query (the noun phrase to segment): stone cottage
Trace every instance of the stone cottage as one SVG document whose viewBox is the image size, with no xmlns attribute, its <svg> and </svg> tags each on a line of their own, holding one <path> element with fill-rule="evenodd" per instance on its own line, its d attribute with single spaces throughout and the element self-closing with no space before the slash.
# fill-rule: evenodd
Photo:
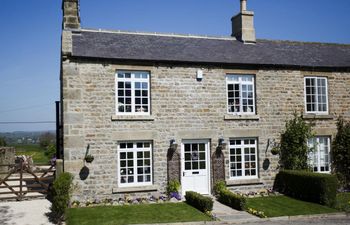
<svg viewBox="0 0 350 225">
<path fill-rule="evenodd" d="M 266 40 L 255 39 L 254 13 L 246 9 L 246 0 L 241 0 L 241 10 L 232 20 L 232 36 L 219 37 L 131 32 L 80 28 L 79 0 L 63 0 L 63 23 L 60 79 L 63 133 L 64 170 L 73 174 L 78 187 L 74 195 L 78 199 L 116 197 L 126 193 L 142 195 L 165 191 L 168 180 L 180 180 L 182 193 L 189 190 L 211 195 L 214 183 L 219 180 L 225 180 L 229 188 L 244 191 L 271 187 L 277 170 L 278 157 L 271 154 L 271 149 L 278 141 L 287 119 L 292 118 L 294 111 L 303 112 L 305 120 L 314 119 L 316 136 L 309 144 L 318 143 L 312 163 L 315 172 L 330 172 L 330 153 L 331 141 L 336 132 L 336 118 L 341 115 L 350 120 L 350 45 Z M 87 152 L 95 158 L 91 163 L 83 161 Z"/>
</svg>

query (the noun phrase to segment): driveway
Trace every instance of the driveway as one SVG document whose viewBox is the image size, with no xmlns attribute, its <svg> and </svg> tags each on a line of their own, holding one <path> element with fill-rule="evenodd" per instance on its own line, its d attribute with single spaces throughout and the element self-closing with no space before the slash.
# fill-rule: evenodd
<svg viewBox="0 0 350 225">
<path fill-rule="evenodd" d="M 0 202 L 0 224 L 3 225 L 49 225 L 53 224 L 49 220 L 46 214 L 50 212 L 50 208 L 51 204 L 48 200 L 44 199 L 38 199 L 40 200 L 35 200 L 16 202 Z"/>
</svg>

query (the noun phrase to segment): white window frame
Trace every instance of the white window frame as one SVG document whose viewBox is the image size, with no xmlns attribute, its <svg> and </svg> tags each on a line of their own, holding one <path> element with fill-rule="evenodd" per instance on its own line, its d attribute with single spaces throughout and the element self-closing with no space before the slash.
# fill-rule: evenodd
<svg viewBox="0 0 350 225">
<path fill-rule="evenodd" d="M 120 71 L 116 71 L 115 78 L 115 89 L 116 115 L 150 115 L 151 110 L 150 95 L 151 88 L 150 85 L 150 72 L 146 71 L 126 71 L 118 70 Z M 124 112 L 119 112 L 119 103 L 120 105 L 118 98 L 119 98 L 118 93 L 118 81 L 126 82 L 130 82 L 131 84 L 131 112 L 126 112 L 125 108 L 124 107 Z M 148 92 L 147 100 L 148 104 L 147 103 L 148 108 L 148 112 L 144 112 L 140 111 L 140 112 L 136 111 L 136 107 L 135 98 L 136 100 L 135 92 L 136 88 L 135 87 L 135 83 L 138 82 L 147 82 L 148 88 L 147 90 Z M 118 78 L 118 73 L 129 73 L 131 74 L 131 78 Z M 147 78 L 137 78 L 135 77 L 135 73 L 143 73 L 147 74 Z M 142 97 L 141 100 L 142 102 Z"/>
<path fill-rule="evenodd" d="M 328 136 L 316 136 L 308 140 L 308 147 L 310 148 L 314 147 L 313 152 L 310 152 L 309 157 L 309 164 L 313 172 L 322 173 L 330 173 L 331 171 L 331 160 L 330 156 L 331 148 L 331 138 Z M 328 154 L 328 171 L 321 171 L 321 160 L 320 141 L 321 138 L 327 140 L 327 144 L 329 145 L 325 146 L 328 148 L 327 156 Z M 314 155 L 317 154 L 317 161 L 315 164 L 314 159 Z M 313 146 L 311 146 L 309 142 L 312 140 L 313 142 Z M 317 171 L 314 170 L 315 167 L 317 167 Z"/>
<path fill-rule="evenodd" d="M 237 115 L 254 115 L 256 114 L 256 110 L 255 91 L 255 76 L 250 74 L 227 74 L 226 77 L 226 104 L 227 112 L 228 114 Z M 240 91 L 239 92 L 240 96 L 239 99 L 240 101 L 239 112 L 231 112 L 230 109 L 228 91 L 228 85 L 230 84 L 234 84 L 232 85 L 239 84 Z M 252 86 L 252 90 L 253 96 L 252 95 L 253 107 L 253 111 L 251 112 L 243 112 L 243 96 L 242 91 L 243 93 L 242 85 L 250 85 Z M 230 76 L 231 78 L 233 76 L 238 77 L 238 81 L 234 80 L 230 80 Z M 251 81 L 241 79 L 244 77 L 251 77 Z"/>
<path fill-rule="evenodd" d="M 121 187 L 128 187 L 145 186 L 149 186 L 153 184 L 153 159 L 152 142 L 150 141 L 120 141 L 122 142 L 118 142 L 118 148 L 117 146 L 118 151 L 117 164 L 117 172 L 118 186 Z M 137 162 L 138 158 L 137 157 L 137 152 L 143 152 L 145 151 L 149 151 L 150 153 L 150 181 L 146 182 L 146 181 L 142 182 L 138 182 L 137 180 L 137 176 L 139 175 L 137 171 L 138 167 Z M 121 153 L 123 153 L 124 152 L 133 152 L 133 166 L 134 172 L 133 176 L 134 178 L 134 182 L 132 183 L 122 183 L 121 180 L 122 175 L 121 174 Z M 120 144 L 122 144 L 123 143 L 131 143 L 133 144 L 133 148 L 120 148 Z M 136 143 L 149 143 L 149 147 L 138 148 Z M 143 167 L 145 167 L 144 164 Z"/>
<path fill-rule="evenodd" d="M 243 180 L 254 179 L 258 178 L 259 167 L 258 166 L 258 138 L 254 137 L 250 137 L 252 138 L 230 138 L 229 147 L 229 174 L 230 180 Z M 240 176 L 231 176 L 231 163 L 235 163 L 231 161 L 231 148 L 240 148 L 241 150 L 241 160 L 242 168 L 241 166 L 242 171 L 242 175 Z M 255 149 L 255 161 L 250 161 L 255 163 L 255 170 L 256 174 L 254 175 L 246 175 L 245 172 L 245 157 L 244 148 L 251 148 L 254 147 Z M 242 144 L 238 145 L 231 145 L 231 141 L 235 141 L 233 140 L 240 140 Z M 255 140 L 255 144 L 244 144 L 244 140 L 253 140 L 251 139 Z"/>
<path fill-rule="evenodd" d="M 317 114 L 328 115 L 329 113 L 328 94 L 328 81 L 327 77 L 311 76 L 308 76 L 304 77 L 304 96 L 305 112 L 308 114 Z M 307 106 L 308 102 L 307 101 L 306 80 L 308 79 L 315 79 L 316 94 L 316 102 L 313 104 L 316 104 L 316 111 L 308 111 Z M 325 80 L 326 96 L 326 111 L 319 111 L 318 108 L 319 104 L 318 97 L 319 97 L 317 80 Z"/>
</svg>

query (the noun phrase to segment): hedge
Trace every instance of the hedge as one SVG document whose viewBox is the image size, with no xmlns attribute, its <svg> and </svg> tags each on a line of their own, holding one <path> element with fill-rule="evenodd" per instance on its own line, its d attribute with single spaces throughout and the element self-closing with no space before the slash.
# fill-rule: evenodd
<svg viewBox="0 0 350 225">
<path fill-rule="evenodd" d="M 306 171 L 299 171 L 283 170 L 278 173 L 275 180 L 274 187 L 275 190 L 297 199 L 303 200 L 333 207 L 336 202 L 336 193 L 338 181 L 336 176 L 328 174 L 323 174 Z"/>
<path fill-rule="evenodd" d="M 245 197 L 242 196 L 234 193 L 226 189 L 225 190 L 221 190 L 218 197 L 218 201 L 228 206 L 237 210 L 243 210 L 245 209 L 246 201 Z"/>
<path fill-rule="evenodd" d="M 206 197 L 196 192 L 191 191 L 187 191 L 185 195 L 186 203 L 194 207 L 203 212 L 208 212 L 212 211 L 213 207 L 213 201 L 210 197 Z"/>
<path fill-rule="evenodd" d="M 58 216 L 60 216 L 64 214 L 66 209 L 68 208 L 68 203 L 69 205 L 71 191 L 72 187 L 72 183 L 73 177 L 70 173 L 64 172 L 65 173 L 61 173 L 53 183 L 51 192 L 52 198 L 52 203 L 51 210 Z"/>
</svg>

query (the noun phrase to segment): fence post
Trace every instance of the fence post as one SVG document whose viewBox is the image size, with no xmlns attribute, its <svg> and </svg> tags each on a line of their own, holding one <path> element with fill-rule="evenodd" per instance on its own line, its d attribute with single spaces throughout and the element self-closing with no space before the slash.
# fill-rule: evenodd
<svg viewBox="0 0 350 225">
<path fill-rule="evenodd" d="M 22 192 L 22 187 L 23 173 L 23 162 L 21 158 L 20 163 L 20 186 L 19 201 L 23 200 L 22 199 L 22 195 L 23 197 Z"/>
</svg>

